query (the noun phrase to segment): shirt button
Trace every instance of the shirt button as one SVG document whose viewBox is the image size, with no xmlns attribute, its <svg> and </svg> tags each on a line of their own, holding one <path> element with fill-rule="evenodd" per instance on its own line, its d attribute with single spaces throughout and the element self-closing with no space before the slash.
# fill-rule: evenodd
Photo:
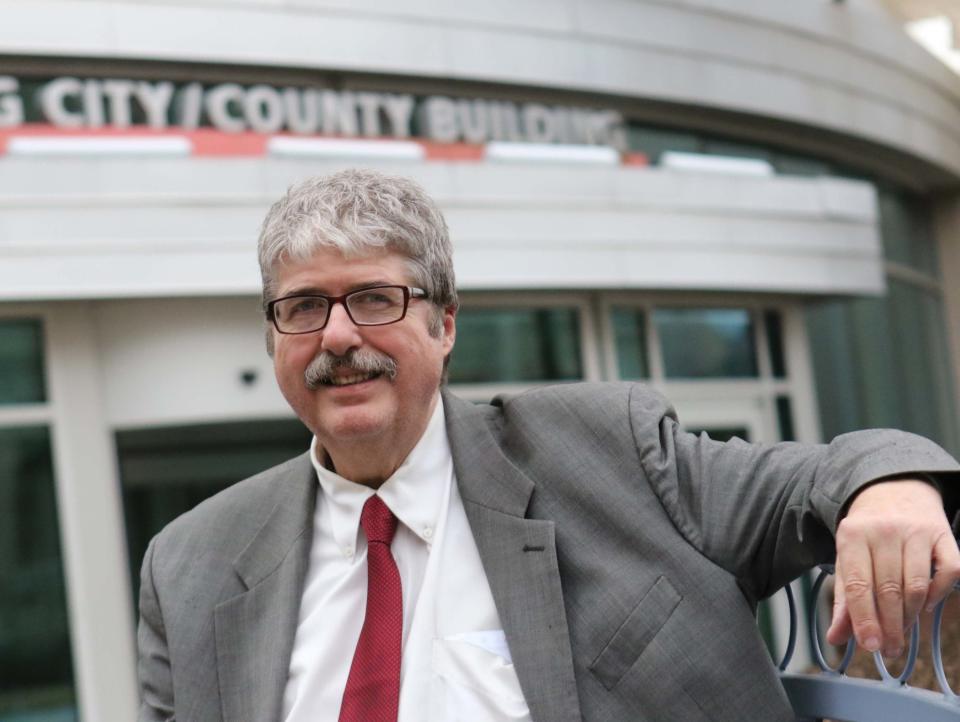
<svg viewBox="0 0 960 722">
<path fill-rule="evenodd" d="M 349 558 L 353 556 L 354 552 L 353 548 L 349 546 L 345 546 L 342 550 L 345 557 Z"/>
<path fill-rule="evenodd" d="M 425 527 L 423 532 L 423 536 L 427 539 L 431 539 L 433 535 L 433 529 L 430 527 Z"/>
</svg>

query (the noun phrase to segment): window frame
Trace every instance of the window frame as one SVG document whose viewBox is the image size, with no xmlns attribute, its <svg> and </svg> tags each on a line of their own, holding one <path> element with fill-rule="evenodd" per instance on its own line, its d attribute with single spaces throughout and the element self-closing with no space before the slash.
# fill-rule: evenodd
<svg viewBox="0 0 960 722">
<path fill-rule="evenodd" d="M 44 427 L 47 431 L 53 486 L 60 566 L 66 609 L 68 641 L 70 649 L 73 674 L 70 682 L 73 692 L 73 708 L 81 715 L 82 698 L 84 693 L 82 688 L 81 653 L 76 635 L 77 620 L 72 598 L 73 590 L 64 521 L 67 515 L 61 487 L 61 465 L 57 433 L 64 423 L 58 419 L 56 396 L 50 382 L 52 377 L 51 320 L 53 313 L 50 307 L 35 303 L 0 305 L 0 325 L 8 320 L 19 321 L 24 320 L 35 321 L 39 324 L 42 350 L 41 367 L 45 390 L 45 401 L 4 404 L 0 406 L 0 430 L 28 427 Z"/>
<path fill-rule="evenodd" d="M 588 381 L 598 381 L 602 379 L 602 368 L 596 344 L 591 342 L 596 337 L 595 326 L 590 296 L 586 293 L 560 293 L 519 291 L 515 292 L 503 291 L 479 292 L 463 291 L 460 295 L 460 308 L 511 309 L 574 308 L 577 312 L 580 351 L 583 374 L 580 379 L 520 382 L 464 383 L 450 383 L 449 388 L 460 397 L 469 401 L 482 402 L 501 394 L 517 393 L 533 388 L 565 383 Z"/>
<path fill-rule="evenodd" d="M 820 442 L 820 432 L 816 408 L 811 363 L 802 312 L 802 299 L 787 296 L 664 292 L 598 292 L 597 306 L 605 379 L 621 380 L 618 362 L 612 319 L 613 307 L 641 309 L 646 316 L 645 329 L 649 378 L 637 380 L 649 384 L 678 405 L 700 399 L 741 401 L 750 397 L 759 403 L 767 431 L 760 440 L 777 441 L 780 437 L 776 403 L 778 395 L 790 398 L 796 440 L 811 443 Z M 730 308 L 747 310 L 751 316 L 758 374 L 756 378 L 732 377 L 728 378 L 672 379 L 666 376 L 659 334 L 652 313 L 657 308 Z M 782 325 L 786 376 L 781 379 L 775 378 L 764 317 L 764 311 L 779 311 Z"/>
</svg>

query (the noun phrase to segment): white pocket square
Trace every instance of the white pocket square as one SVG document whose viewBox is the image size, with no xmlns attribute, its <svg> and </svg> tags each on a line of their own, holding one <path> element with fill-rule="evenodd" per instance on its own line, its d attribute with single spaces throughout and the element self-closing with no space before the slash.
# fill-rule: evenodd
<svg viewBox="0 0 960 722">
<path fill-rule="evenodd" d="M 508 663 L 512 663 L 512 657 L 503 630 L 480 630 L 482 631 L 463 632 L 445 637 L 446 641 L 462 642 L 473 645 L 501 657 Z"/>
</svg>

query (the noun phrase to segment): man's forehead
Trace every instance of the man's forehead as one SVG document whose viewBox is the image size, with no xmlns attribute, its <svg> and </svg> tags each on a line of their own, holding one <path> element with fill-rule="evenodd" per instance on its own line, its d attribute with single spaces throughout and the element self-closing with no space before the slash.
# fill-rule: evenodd
<svg viewBox="0 0 960 722">
<path fill-rule="evenodd" d="M 283 257 L 274 265 L 274 276 L 281 284 L 296 283 L 312 279 L 324 283 L 361 281 L 368 277 L 372 280 L 381 280 L 393 282 L 406 282 L 405 278 L 397 278 L 397 274 L 405 274 L 408 262 L 407 257 L 391 249 L 372 249 L 361 252 L 344 252 L 336 248 L 321 248 L 306 256 L 288 255 Z"/>
</svg>

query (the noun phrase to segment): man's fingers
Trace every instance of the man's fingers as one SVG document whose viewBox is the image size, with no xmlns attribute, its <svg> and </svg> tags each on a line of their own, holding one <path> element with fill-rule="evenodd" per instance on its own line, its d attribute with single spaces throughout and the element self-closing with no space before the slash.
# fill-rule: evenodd
<svg viewBox="0 0 960 722">
<path fill-rule="evenodd" d="M 927 598 L 931 583 L 930 575 L 931 553 L 929 543 L 922 538 L 915 535 L 907 540 L 904 546 L 903 557 L 903 623 L 905 629 L 910 627 L 915 621 Z"/>
<path fill-rule="evenodd" d="M 873 551 L 873 566 L 875 602 L 882 634 L 882 647 L 884 655 L 890 657 L 898 656 L 902 650 L 904 637 L 903 552 L 898 544 L 882 544 L 875 547 Z"/>
<path fill-rule="evenodd" d="M 931 610 L 941 601 L 945 598 L 960 577 L 960 551 L 958 551 L 957 543 L 949 531 L 944 531 L 938 539 L 934 546 L 933 553 L 935 573 L 927 595 L 926 610 Z"/>
<path fill-rule="evenodd" d="M 842 579 L 838 569 L 834 579 L 834 598 L 833 609 L 830 627 L 827 632 L 827 641 L 831 644 L 838 646 L 846 644 L 852 635 L 853 631 L 843 589 Z"/>
<path fill-rule="evenodd" d="M 874 599 L 873 566 L 870 553 L 863 532 L 855 526 L 842 522 L 837 532 L 837 565 L 854 634 L 859 645 L 871 652 L 879 650 L 881 642 L 881 631 Z"/>
</svg>

